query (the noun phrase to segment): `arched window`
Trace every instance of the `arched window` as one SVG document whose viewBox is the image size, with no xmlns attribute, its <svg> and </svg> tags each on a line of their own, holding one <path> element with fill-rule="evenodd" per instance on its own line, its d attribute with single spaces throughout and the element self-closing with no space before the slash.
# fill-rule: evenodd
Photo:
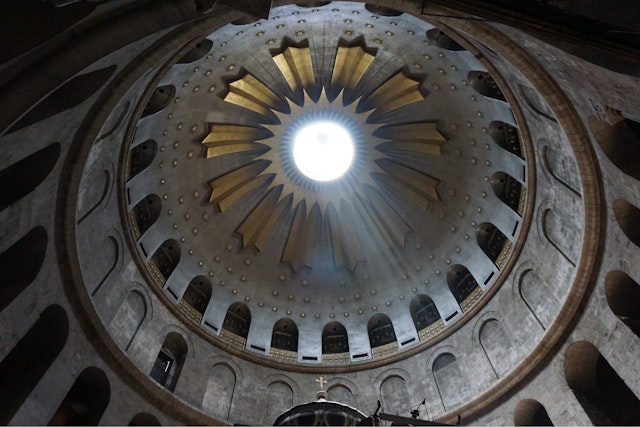
<svg viewBox="0 0 640 427">
<path fill-rule="evenodd" d="M 496 266 L 501 269 L 506 261 L 507 255 L 510 253 L 511 243 L 507 237 L 493 224 L 486 222 L 479 225 L 476 230 L 476 236 L 478 244 L 483 251 Z"/>
<path fill-rule="evenodd" d="M 614 202 L 613 210 L 617 221 L 627 238 L 637 246 L 640 247 L 640 209 L 623 199 L 619 199 Z"/>
<path fill-rule="evenodd" d="M 462 46 L 446 34 L 437 28 L 432 28 L 426 32 L 426 36 L 429 41 L 437 46 L 450 51 L 460 51 L 465 49 Z"/>
<path fill-rule="evenodd" d="M 194 62 L 200 59 L 206 55 L 210 51 L 213 44 L 211 40 L 205 38 L 199 42 L 180 59 L 176 63 L 182 64 L 186 64 Z"/>
<path fill-rule="evenodd" d="M 467 78 L 469 83 L 472 88 L 479 93 L 487 97 L 506 102 L 506 100 L 501 90 L 492 76 L 488 72 L 480 71 L 469 71 Z"/>
<path fill-rule="evenodd" d="M 186 290 L 180 303 L 180 305 L 186 312 L 189 317 L 197 323 L 200 323 L 201 320 L 209 303 L 212 291 L 210 282 L 208 278 L 204 276 L 197 276 L 191 281 Z"/>
<path fill-rule="evenodd" d="M 594 425 L 638 425 L 640 421 L 640 401 L 600 353 L 594 345 L 586 341 L 577 341 L 566 350 L 564 365 L 565 377 L 569 386 Z"/>
<path fill-rule="evenodd" d="M 388 316 L 379 313 L 372 316 L 369 321 L 367 327 L 371 349 L 395 342 L 396 338 L 395 332 L 391 321 Z"/>
<path fill-rule="evenodd" d="M 619 270 L 615 270 L 608 273 L 605 279 L 605 288 L 606 298 L 609 306 L 615 315 L 627 325 L 636 336 L 640 337 L 640 285 L 628 275 L 624 272 Z"/>
<path fill-rule="evenodd" d="M 492 175 L 490 182 L 493 190 L 497 197 L 505 204 L 515 212 L 521 215 L 523 208 L 520 207 L 521 198 L 523 186 L 520 182 L 511 176 L 503 172 L 497 172 Z"/>
<path fill-rule="evenodd" d="M 325 325 L 322 334 L 322 354 L 330 354 L 345 353 L 349 352 L 349 345 L 347 332 L 345 327 L 340 322 L 333 321 Z"/>
<path fill-rule="evenodd" d="M 0 171 L 0 211 L 10 206 L 34 190 L 39 184 L 45 180 L 55 165 L 60 153 L 60 143 L 53 143 L 6 168 Z"/>
<path fill-rule="evenodd" d="M 517 128 L 504 122 L 498 121 L 494 121 L 489 124 L 488 130 L 489 134 L 500 147 L 507 151 L 512 153 L 521 158 L 523 158 L 521 146 Z"/>
<path fill-rule="evenodd" d="M 171 239 L 164 242 L 156 251 L 150 260 L 151 268 L 155 267 L 156 271 L 159 275 L 156 278 L 161 284 L 165 283 L 175 269 L 179 262 L 180 258 L 180 247 L 177 241 Z"/>
<path fill-rule="evenodd" d="M 187 355 L 187 346 L 183 337 L 179 334 L 175 332 L 170 332 L 165 339 L 150 373 L 151 377 L 167 389 L 171 391 L 174 391 Z"/>
<path fill-rule="evenodd" d="M 56 358 L 65 345 L 68 335 L 68 318 L 64 309 L 58 305 L 51 305 L 42 312 L 40 317 L 6 357 L 0 363 L 0 395 L 2 399 L 0 414 L 0 425 L 7 425 Z"/>
<path fill-rule="evenodd" d="M 396 10 L 388 7 L 382 6 L 366 3 L 365 6 L 366 10 L 377 15 L 381 16 L 392 17 L 399 16 L 403 13 Z M 327 4 L 330 2 L 326 2 Z"/>
<path fill-rule="evenodd" d="M 612 126 L 592 116 L 589 121 L 592 130 L 600 147 L 612 163 L 624 173 L 640 181 L 640 123 L 629 119 L 622 119 Z"/>
<path fill-rule="evenodd" d="M 139 413 L 134 416 L 130 421 L 128 425 L 131 426 L 159 426 L 161 425 L 158 419 L 154 415 L 147 413 Z"/>
<path fill-rule="evenodd" d="M 290 319 L 285 318 L 278 320 L 274 326 L 272 335 L 271 346 L 275 348 L 288 351 L 297 352 L 298 344 L 298 330 L 296 324 Z"/>
<path fill-rule="evenodd" d="M 251 322 L 251 314 L 249 308 L 244 303 L 236 302 L 231 305 L 228 310 L 223 323 L 222 328 L 236 335 L 246 339 L 248 335 L 249 329 Z"/>
<path fill-rule="evenodd" d="M 48 424 L 51 425 L 98 425 L 99 422 L 110 400 L 110 385 L 107 376 L 101 369 L 94 367 L 89 367 L 82 371 L 67 394 Z"/>
<path fill-rule="evenodd" d="M 152 194 L 147 196 L 134 207 L 132 212 L 135 220 L 136 221 L 131 223 L 138 228 L 133 230 L 137 238 L 141 236 L 153 225 L 160 215 L 162 207 L 162 203 L 160 197 L 154 194 Z"/>
<path fill-rule="evenodd" d="M 141 116 L 141 118 L 154 114 L 160 111 L 166 107 L 171 101 L 174 98 L 176 90 L 173 85 L 164 85 L 156 88 L 152 94 Z"/>
<path fill-rule="evenodd" d="M 514 412 L 514 422 L 515 426 L 552 426 L 554 425 L 548 415 L 546 410 L 542 404 L 536 400 L 532 399 L 524 399 L 519 401 Z"/>
<path fill-rule="evenodd" d="M 158 150 L 156 141 L 152 140 L 147 140 L 133 147 L 131 150 L 129 169 L 129 178 L 132 178 L 147 168 L 151 164 L 155 157 Z"/>
<path fill-rule="evenodd" d="M 468 310 L 479 298 L 482 292 L 476 280 L 466 267 L 458 264 L 451 267 L 447 273 L 447 281 L 449 289 L 462 309 L 464 311 Z"/>
<path fill-rule="evenodd" d="M 441 317 L 434 303 L 431 298 L 425 295 L 417 295 L 412 300 L 410 304 L 410 310 L 411 316 L 417 331 L 419 332 L 438 321 Z"/>
<path fill-rule="evenodd" d="M 7 307 L 36 277 L 39 272 L 45 257 L 47 244 L 47 234 L 45 228 L 38 226 L 32 229 L 25 235 L 0 255 L 0 311 Z"/>
</svg>

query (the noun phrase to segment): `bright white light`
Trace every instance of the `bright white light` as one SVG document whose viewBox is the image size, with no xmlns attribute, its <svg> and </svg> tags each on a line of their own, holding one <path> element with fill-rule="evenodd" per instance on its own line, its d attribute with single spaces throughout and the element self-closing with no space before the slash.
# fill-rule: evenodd
<svg viewBox="0 0 640 427">
<path fill-rule="evenodd" d="M 343 127 L 333 122 L 325 121 L 318 121 L 305 126 L 295 135 L 293 145 L 293 155 L 296 166 L 305 176 L 318 181 L 329 181 L 339 178 L 348 170 L 352 162 L 354 154 L 354 148 L 352 139 L 348 131 Z"/>
</svg>

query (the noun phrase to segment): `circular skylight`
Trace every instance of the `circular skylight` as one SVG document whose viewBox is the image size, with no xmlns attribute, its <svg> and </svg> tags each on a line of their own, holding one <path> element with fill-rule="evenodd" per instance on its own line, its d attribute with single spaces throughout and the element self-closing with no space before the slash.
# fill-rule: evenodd
<svg viewBox="0 0 640 427">
<path fill-rule="evenodd" d="M 302 127 L 294 137 L 293 148 L 293 155 L 296 166 L 307 177 L 317 181 L 332 181 L 345 174 L 352 162 L 354 154 L 354 146 L 352 138 L 348 131 L 342 126 L 330 121 L 317 121 Z"/>
</svg>

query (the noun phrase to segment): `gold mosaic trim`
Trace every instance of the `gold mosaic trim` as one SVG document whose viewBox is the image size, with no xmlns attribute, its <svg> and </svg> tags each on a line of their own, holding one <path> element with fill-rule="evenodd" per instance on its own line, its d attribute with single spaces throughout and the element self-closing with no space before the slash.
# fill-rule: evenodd
<svg viewBox="0 0 640 427">
<path fill-rule="evenodd" d="M 187 316 L 189 318 L 193 321 L 198 324 L 200 324 L 202 319 L 203 315 L 189 304 L 183 299 L 181 299 L 179 305 L 181 309 Z"/>
<path fill-rule="evenodd" d="M 512 246 L 512 242 L 508 240 L 507 240 L 495 262 L 496 266 L 501 270 L 502 270 L 511 252 Z"/>
<path fill-rule="evenodd" d="M 141 237 L 141 235 L 140 230 L 136 220 L 135 215 L 133 211 L 128 212 L 129 218 L 129 222 L 131 225 L 132 230 L 136 241 L 137 240 Z"/>
<path fill-rule="evenodd" d="M 431 338 L 435 336 L 438 332 L 444 329 L 444 323 L 442 319 L 438 319 L 437 321 L 433 323 L 419 331 L 419 337 L 420 341 L 426 341 Z"/>
<path fill-rule="evenodd" d="M 526 200 L 526 188 L 523 184 L 521 187 L 521 192 L 517 209 L 518 215 L 523 216 L 525 208 Z"/>
<path fill-rule="evenodd" d="M 398 343 L 394 341 L 394 342 L 381 346 L 373 348 L 372 351 L 372 355 L 374 359 L 384 357 L 390 355 L 399 351 Z"/>
<path fill-rule="evenodd" d="M 465 312 L 471 308 L 478 301 L 479 301 L 484 292 L 482 290 L 478 285 L 471 293 L 460 305 L 461 308 L 463 312 Z"/>
<path fill-rule="evenodd" d="M 223 328 L 221 332 L 220 337 L 224 343 L 236 348 L 243 350 L 246 346 L 246 339 L 231 332 Z"/>
<path fill-rule="evenodd" d="M 270 357 L 278 361 L 288 363 L 297 363 L 297 352 L 289 351 L 271 347 L 270 352 Z"/>
<path fill-rule="evenodd" d="M 323 365 L 340 365 L 350 363 L 350 353 L 346 352 L 344 353 L 322 354 L 322 361 Z"/>
<path fill-rule="evenodd" d="M 166 282 L 166 279 L 152 260 L 149 260 L 147 264 L 148 269 L 152 277 L 158 286 L 163 287 Z"/>
</svg>

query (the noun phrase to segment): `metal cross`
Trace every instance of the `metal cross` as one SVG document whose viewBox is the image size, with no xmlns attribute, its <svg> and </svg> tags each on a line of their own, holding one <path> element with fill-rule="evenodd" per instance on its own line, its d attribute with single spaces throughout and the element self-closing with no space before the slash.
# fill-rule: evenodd
<svg viewBox="0 0 640 427">
<path fill-rule="evenodd" d="M 327 383 L 326 379 L 325 381 L 321 375 L 319 378 L 315 380 L 315 381 L 319 383 L 320 387 L 320 390 L 323 390 L 323 385 Z"/>
</svg>

